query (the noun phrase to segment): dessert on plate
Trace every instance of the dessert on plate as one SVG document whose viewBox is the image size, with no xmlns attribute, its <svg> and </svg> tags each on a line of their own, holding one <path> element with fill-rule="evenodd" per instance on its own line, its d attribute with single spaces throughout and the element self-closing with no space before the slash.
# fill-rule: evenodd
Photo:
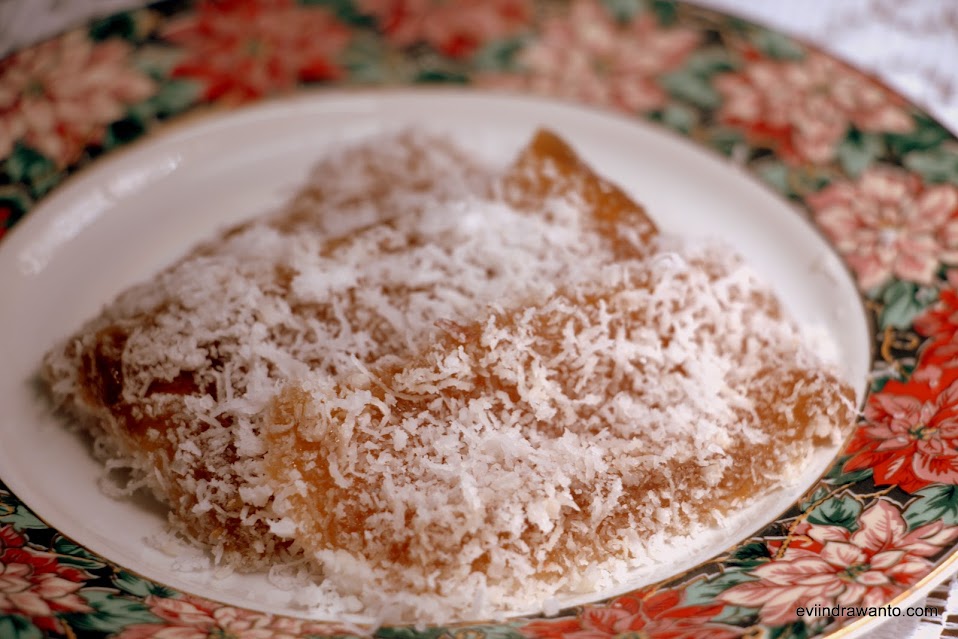
<svg viewBox="0 0 958 639">
<path fill-rule="evenodd" d="M 283 209 L 233 227 L 195 248 L 151 279 L 126 291 L 45 357 L 42 373 L 55 399 L 92 437 L 107 468 L 129 468 L 134 489 L 147 489 L 168 506 L 171 530 L 209 549 L 216 561 L 246 571 L 281 565 L 305 566 L 328 612 L 386 610 L 394 622 L 492 614 L 539 605 L 557 594 L 611 587 L 648 558 L 648 540 L 695 526 L 712 525 L 759 490 L 789 481 L 815 446 L 835 444 L 854 417 L 853 392 L 811 348 L 770 289 L 740 258 L 722 244 L 662 236 L 642 206 L 595 172 L 555 133 L 540 130 L 507 167 L 488 167 L 443 136 L 406 131 L 331 151 L 314 169 L 306 185 Z"/>
</svg>

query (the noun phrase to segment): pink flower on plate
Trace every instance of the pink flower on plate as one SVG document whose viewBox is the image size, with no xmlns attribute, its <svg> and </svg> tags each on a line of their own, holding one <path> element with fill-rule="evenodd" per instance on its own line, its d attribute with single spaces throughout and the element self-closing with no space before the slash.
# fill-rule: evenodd
<svg viewBox="0 0 958 639">
<path fill-rule="evenodd" d="M 56 554 L 36 550 L 25 546 L 26 540 L 10 526 L 0 527 L 0 615 L 15 614 L 27 617 L 39 628 L 47 632 L 65 633 L 65 629 L 57 617 L 60 612 L 91 612 L 92 610 L 77 592 L 91 576 L 84 571 L 60 564 Z"/>
<path fill-rule="evenodd" d="M 390 41 L 399 46 L 406 46 L 420 42 L 429 43 L 444 54 L 453 57 L 468 57 L 484 44 L 494 39 L 511 36 L 522 30 L 530 21 L 533 12 L 531 0 L 457 0 L 444 2 L 435 0 L 360 0 L 359 5 L 363 11 L 376 17 L 382 30 Z"/>
<path fill-rule="evenodd" d="M 525 89 L 551 96 L 575 99 L 632 112 L 644 112 L 663 107 L 668 97 L 658 81 L 661 75 L 681 67 L 700 41 L 700 33 L 686 28 L 662 28 L 651 14 L 640 14 L 627 24 L 617 21 L 598 0 L 575 0 L 566 14 L 548 19 L 543 24 L 540 38 L 521 53 L 519 62 L 526 72 L 507 76 L 491 74 L 479 78 L 480 83 L 490 87 Z"/>
<path fill-rule="evenodd" d="M 20 141 L 49 157 L 61 168 L 79 159 L 85 146 L 102 140 L 107 125 L 123 116 L 127 106 L 144 100 L 155 92 L 156 86 L 148 77 L 129 64 L 131 46 L 117 39 L 95 44 L 82 32 L 72 32 L 13 54 L 0 62 L 0 159 L 10 154 L 16 142 Z"/>
<path fill-rule="evenodd" d="M 196 79 L 205 85 L 204 99 L 236 103 L 255 99 L 270 93 L 294 88 L 299 81 L 314 81 L 336 79 L 343 74 L 336 58 L 349 41 L 349 30 L 324 8 L 300 6 L 291 0 L 208 0 L 200 3 L 196 13 L 175 19 L 163 30 L 163 36 L 183 48 L 184 57 L 173 69 L 172 76 Z"/>
<path fill-rule="evenodd" d="M 958 263 L 958 188 L 951 185 L 925 185 L 919 176 L 897 168 L 880 166 L 869 169 L 855 182 L 839 181 L 806 198 L 816 220 L 857 275 L 861 289 L 868 290 L 885 283 L 892 277 L 923 284 L 931 284 L 939 263 Z"/>
<path fill-rule="evenodd" d="M 227 639 L 295 639 L 305 636 L 319 636 L 337 634 L 347 634 L 342 627 L 305 620 L 287 618 L 219 604 L 197 597 L 188 595 L 177 599 L 149 596 L 144 600 L 151 612 L 163 621 L 159 623 L 129 625 L 115 639 L 207 639 L 212 636 Z"/>
<path fill-rule="evenodd" d="M 837 146 L 852 125 L 863 131 L 903 133 L 913 129 L 914 123 L 905 108 L 904 101 L 864 75 L 821 53 L 811 52 L 801 61 L 783 61 L 760 58 L 748 60 L 742 72 L 723 74 L 715 78 L 715 86 L 724 98 L 718 117 L 720 121 L 743 130 L 750 142 L 769 146 L 777 150 L 782 159 L 792 164 L 828 162 L 835 158 Z"/>
<path fill-rule="evenodd" d="M 720 600 L 733 605 L 759 609 L 762 623 L 774 626 L 796 621 L 798 606 L 881 606 L 929 572 L 933 564 L 927 558 L 936 554 L 958 537 L 958 528 L 936 521 L 910 531 L 897 508 L 888 501 L 879 498 L 858 517 L 858 529 L 854 532 L 840 526 L 808 525 L 804 533 L 811 541 L 799 547 L 789 546 L 782 556 L 749 571 L 759 579 L 736 585 L 718 595 Z"/>
</svg>

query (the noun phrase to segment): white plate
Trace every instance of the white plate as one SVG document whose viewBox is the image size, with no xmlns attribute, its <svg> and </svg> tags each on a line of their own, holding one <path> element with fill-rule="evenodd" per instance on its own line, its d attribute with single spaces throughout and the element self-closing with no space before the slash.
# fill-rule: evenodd
<svg viewBox="0 0 958 639">
<path fill-rule="evenodd" d="M 180 124 L 95 164 L 47 197 L 7 239 L 0 250 L 0 294 L 4 307 L 4 328 L 0 340 L 2 422 L 0 426 L 0 475 L 18 497 L 54 528 L 114 562 L 171 587 L 248 608 L 306 616 L 262 575 L 217 577 L 208 570 L 190 571 L 144 542 L 165 530 L 163 509 L 146 500 L 116 500 L 105 496 L 96 485 L 102 470 L 80 439 L 47 413 L 32 382 L 43 354 L 130 284 L 145 279 L 217 229 L 282 205 L 304 179 L 311 165 L 334 145 L 398 127 L 414 126 L 444 132 L 481 157 L 504 165 L 538 126 L 548 126 L 564 136 L 598 172 L 619 184 L 648 210 L 663 231 L 724 238 L 768 279 L 799 323 L 821 327 L 837 346 L 843 374 L 863 396 L 870 357 L 870 330 L 854 283 L 827 244 L 793 207 L 733 165 L 663 130 L 602 112 L 533 98 L 490 96 L 462 91 L 406 91 L 311 94 Z M 676 540 L 657 568 L 640 572 L 621 591 L 688 569 L 754 532 L 785 509 L 828 467 L 836 450 L 818 452 L 798 485 L 759 496 L 753 506 L 734 515 L 726 527 L 695 538 Z M 598 593 L 562 601 L 569 604 L 615 593 Z"/>
</svg>

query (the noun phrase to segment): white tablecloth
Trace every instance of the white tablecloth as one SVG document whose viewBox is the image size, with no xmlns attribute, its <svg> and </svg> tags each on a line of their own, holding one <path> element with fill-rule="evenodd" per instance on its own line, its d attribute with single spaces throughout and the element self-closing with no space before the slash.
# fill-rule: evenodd
<svg viewBox="0 0 958 639">
<path fill-rule="evenodd" d="M 699 4 L 746 17 L 815 43 L 838 56 L 881 77 L 958 132 L 958 0 L 694 0 Z M 0 54 L 50 36 L 87 19 L 145 3 L 141 0 L 0 0 Z M 877 639 L 936 639 L 943 636 L 958 636 L 958 580 L 954 580 L 935 591 L 928 603 L 940 607 L 944 613 L 937 618 L 897 620 L 866 634 Z"/>
</svg>

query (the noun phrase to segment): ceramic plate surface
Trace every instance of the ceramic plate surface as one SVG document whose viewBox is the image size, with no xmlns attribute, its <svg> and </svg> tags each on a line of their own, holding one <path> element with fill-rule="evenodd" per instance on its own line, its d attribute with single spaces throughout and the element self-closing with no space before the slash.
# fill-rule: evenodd
<svg viewBox="0 0 958 639">
<path fill-rule="evenodd" d="M 600 173 L 622 185 L 668 232 L 724 237 L 771 282 L 793 317 L 831 337 L 844 376 L 855 386 L 865 410 L 844 448 L 818 453 L 797 485 L 759 495 L 720 530 L 675 540 L 656 567 L 638 572 L 620 591 L 566 598 L 558 618 L 535 617 L 535 609 L 501 623 L 469 621 L 446 628 L 380 628 L 378 635 L 553 637 L 634 633 L 648 637 L 819 636 L 861 630 L 869 617 L 797 614 L 799 606 L 878 606 L 916 599 L 952 564 L 958 541 L 958 319 L 958 221 L 958 144 L 943 128 L 874 81 L 814 50 L 736 19 L 666 2 L 456 2 L 393 15 L 376 2 L 257 2 L 166 3 L 109 18 L 0 61 L 0 87 L 15 97 L 0 105 L 0 219 L 15 230 L 0 242 L 0 291 L 3 331 L 0 341 L 0 636 L 305 636 L 350 633 L 343 623 L 298 609 L 262 575 L 220 577 L 143 544 L 163 529 L 163 510 L 147 500 L 110 500 L 96 486 L 100 468 L 79 439 L 46 413 L 33 382 L 41 355 L 124 288 L 144 279 L 220 227 L 283 205 L 327 148 L 404 125 L 439 130 L 492 163 L 505 164 L 537 126 L 547 125 L 564 135 Z M 411 87 L 425 82 L 457 85 L 443 88 Z"/>
</svg>

